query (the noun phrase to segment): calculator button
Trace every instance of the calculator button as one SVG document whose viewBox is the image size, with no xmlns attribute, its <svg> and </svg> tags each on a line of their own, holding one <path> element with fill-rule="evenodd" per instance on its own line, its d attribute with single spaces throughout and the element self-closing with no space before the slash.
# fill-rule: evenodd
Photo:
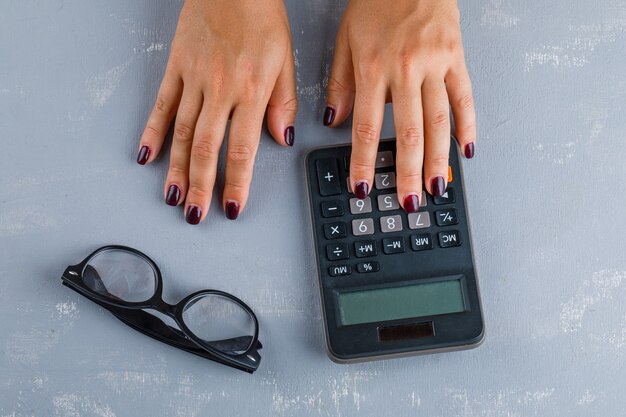
<svg viewBox="0 0 626 417">
<path fill-rule="evenodd" d="M 358 241 L 354 243 L 355 253 L 357 258 L 367 257 L 372 256 L 377 256 L 377 251 L 376 244 L 374 240 L 369 240 L 367 241 Z"/>
<path fill-rule="evenodd" d="M 402 220 L 400 215 L 395 215 L 393 216 L 389 216 L 381 217 L 380 219 L 381 231 L 384 233 L 397 232 L 403 230 L 402 224 Z"/>
<path fill-rule="evenodd" d="M 436 222 L 438 226 L 445 226 L 458 224 L 458 219 L 456 214 L 456 210 L 451 208 L 446 210 L 439 210 L 435 212 Z"/>
<path fill-rule="evenodd" d="M 348 265 L 340 265 L 336 266 L 333 266 L 329 267 L 329 275 L 332 277 L 350 275 L 352 271 L 351 272 L 351 267 Z"/>
<path fill-rule="evenodd" d="M 346 228 L 346 224 L 343 222 L 336 222 L 324 224 L 324 232 L 326 239 L 335 239 L 342 238 L 346 237 L 347 233 Z"/>
<path fill-rule="evenodd" d="M 374 233 L 374 224 L 373 219 L 369 218 L 364 219 L 358 219 L 352 220 L 352 224 L 353 234 L 355 236 L 370 235 Z"/>
<path fill-rule="evenodd" d="M 427 196 L 425 191 L 423 190 L 421 195 L 419 207 L 423 207 L 427 206 Z"/>
<path fill-rule="evenodd" d="M 350 156 L 344 156 L 343 158 L 344 170 L 347 172 L 349 172 L 350 168 Z"/>
<path fill-rule="evenodd" d="M 326 218 L 336 217 L 344 215 L 344 207 L 342 202 L 338 200 L 331 201 L 326 201 L 321 203 L 322 216 Z"/>
<path fill-rule="evenodd" d="M 391 172 L 388 173 L 375 174 L 375 185 L 377 189 L 381 190 L 388 189 L 396 187 L 396 178 L 395 173 Z"/>
<path fill-rule="evenodd" d="M 393 151 L 384 151 L 379 153 L 378 152 L 376 161 L 375 168 L 380 168 L 389 167 L 394 165 L 393 155 Z"/>
<path fill-rule="evenodd" d="M 411 235 L 411 246 L 414 251 L 420 251 L 425 250 L 432 249 L 432 236 L 429 234 L 420 234 L 416 235 Z"/>
<path fill-rule="evenodd" d="M 351 198 L 349 201 L 350 209 L 351 214 L 361 214 L 373 212 L 372 211 L 371 197 L 367 197 L 364 199 Z"/>
<path fill-rule="evenodd" d="M 383 239 L 383 250 L 385 254 L 390 254 L 401 253 L 405 251 L 404 245 L 404 241 L 402 237 L 396 238 L 387 238 Z"/>
<path fill-rule="evenodd" d="M 341 190 L 338 171 L 337 160 L 333 158 L 324 158 L 316 161 L 317 174 L 320 194 L 323 196 L 336 195 L 341 194 Z"/>
<path fill-rule="evenodd" d="M 358 272 L 361 273 L 379 272 L 380 267 L 379 263 L 375 261 L 372 261 L 368 262 L 358 263 L 356 267 Z"/>
<path fill-rule="evenodd" d="M 449 164 L 448 169 L 448 183 L 452 183 L 453 181 L 452 168 Z"/>
<path fill-rule="evenodd" d="M 352 191 L 350 183 L 350 177 L 347 177 L 346 182 L 347 190 L 349 194 L 353 194 Z"/>
<path fill-rule="evenodd" d="M 454 203 L 455 201 L 454 189 L 450 187 L 448 187 L 445 192 L 442 196 L 433 196 L 433 200 L 435 205 L 439 205 L 448 204 Z"/>
<path fill-rule="evenodd" d="M 394 194 L 378 195 L 377 197 L 378 209 L 381 211 L 386 211 L 399 209 L 400 207 L 396 193 L 392 193 Z"/>
<path fill-rule="evenodd" d="M 431 225 L 430 221 L 430 217 L 428 212 L 419 212 L 413 213 L 408 214 L 409 229 L 416 229 L 427 228 Z"/>
<path fill-rule="evenodd" d="M 442 248 L 446 248 L 450 247 L 459 246 L 461 245 L 459 232 L 455 230 L 453 231 L 439 232 L 438 235 L 439 244 Z"/>
<path fill-rule="evenodd" d="M 340 244 L 327 245 L 326 248 L 327 256 L 328 260 L 332 261 L 337 260 L 349 259 L 348 245 L 344 243 L 338 243 Z"/>
</svg>

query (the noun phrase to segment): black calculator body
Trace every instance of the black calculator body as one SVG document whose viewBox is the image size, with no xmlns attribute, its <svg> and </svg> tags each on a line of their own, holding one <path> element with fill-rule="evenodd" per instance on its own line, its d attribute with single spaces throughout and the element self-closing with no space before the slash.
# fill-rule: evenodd
<svg viewBox="0 0 626 417">
<path fill-rule="evenodd" d="M 367 199 L 359 200 L 351 192 L 349 186 L 349 164 L 351 145 L 344 145 L 313 149 L 306 157 L 306 168 L 327 348 L 330 359 L 340 363 L 345 363 L 472 348 L 482 343 L 484 328 L 479 292 L 472 251 L 470 230 L 456 143 L 451 143 L 448 189 L 441 198 L 423 192 L 418 213 L 408 214 L 400 207 L 395 186 L 395 139 L 380 142 L 377 159 L 375 181 Z"/>
</svg>

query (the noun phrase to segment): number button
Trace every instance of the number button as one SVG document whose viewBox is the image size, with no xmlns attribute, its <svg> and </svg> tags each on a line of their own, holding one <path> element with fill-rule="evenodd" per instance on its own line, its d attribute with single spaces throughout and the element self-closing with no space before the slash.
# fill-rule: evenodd
<svg viewBox="0 0 626 417">
<path fill-rule="evenodd" d="M 357 271 L 360 273 L 364 273 L 377 272 L 379 271 L 380 267 L 379 263 L 375 261 L 372 261 L 368 262 L 358 263 L 356 267 L 357 267 Z"/>
<path fill-rule="evenodd" d="M 391 151 L 378 152 L 376 161 L 375 168 L 382 168 L 389 167 L 394 165 L 393 152 Z"/>
<path fill-rule="evenodd" d="M 404 241 L 402 237 L 396 238 L 389 238 L 383 239 L 383 250 L 385 254 L 389 254 L 402 253 L 405 251 L 404 245 Z"/>
<path fill-rule="evenodd" d="M 351 198 L 349 201 L 351 214 L 361 214 L 373 212 L 372 211 L 371 197 L 367 197 L 364 199 Z"/>
<path fill-rule="evenodd" d="M 419 207 L 423 207 L 427 206 L 427 196 L 425 191 L 423 190 L 421 195 Z"/>
<path fill-rule="evenodd" d="M 338 260 L 349 259 L 349 253 L 347 244 L 343 243 L 328 245 L 326 247 L 327 256 L 328 260 L 333 261 Z"/>
<path fill-rule="evenodd" d="M 336 222 L 324 224 L 324 232 L 326 239 L 337 239 L 346 237 L 347 233 L 346 228 L 346 224 L 342 222 Z"/>
<path fill-rule="evenodd" d="M 435 216 L 437 225 L 442 226 L 454 225 L 458 223 L 458 220 L 455 209 L 449 209 L 445 210 L 440 210 L 435 212 Z"/>
<path fill-rule="evenodd" d="M 413 251 L 420 251 L 425 250 L 432 249 L 432 238 L 430 234 L 421 234 L 417 235 L 411 235 L 411 244 Z"/>
<path fill-rule="evenodd" d="M 320 194 L 324 196 L 336 195 L 341 194 L 341 189 L 337 161 L 333 158 L 324 158 L 316 161 L 317 174 Z"/>
<path fill-rule="evenodd" d="M 409 228 L 412 229 L 416 229 L 427 228 L 431 226 L 429 214 L 428 212 L 419 212 L 417 213 L 412 213 L 408 214 Z"/>
<path fill-rule="evenodd" d="M 381 229 L 383 233 L 397 232 L 403 230 L 402 224 L 402 220 L 400 215 L 396 215 L 392 216 L 388 216 L 380 218 Z"/>
<path fill-rule="evenodd" d="M 454 189 L 450 187 L 448 187 L 445 193 L 441 196 L 434 196 L 433 199 L 435 205 L 437 205 L 450 204 L 455 202 Z"/>
<path fill-rule="evenodd" d="M 358 241 L 354 243 L 356 257 L 359 258 L 373 256 L 377 256 L 377 251 L 376 244 L 374 240 L 370 240 L 366 241 Z"/>
<path fill-rule="evenodd" d="M 380 190 L 392 188 L 396 187 L 396 178 L 395 173 L 391 172 L 388 173 L 375 174 L 375 184 L 376 188 Z"/>
<path fill-rule="evenodd" d="M 352 220 L 352 227 L 354 236 L 358 236 L 369 235 L 374 234 L 374 224 L 373 219 L 369 218 L 365 219 L 358 219 Z"/>
<path fill-rule="evenodd" d="M 377 199 L 378 207 L 380 211 L 384 211 L 395 210 L 400 208 L 396 192 L 392 194 L 378 195 Z"/>
<path fill-rule="evenodd" d="M 331 201 L 325 201 L 321 203 L 322 216 L 326 218 L 338 217 L 344 215 L 344 207 L 342 202 L 338 200 Z"/>
<path fill-rule="evenodd" d="M 455 230 L 451 231 L 442 232 L 438 233 L 439 244 L 442 248 L 446 248 L 450 247 L 459 246 L 461 245 L 459 232 Z"/>
</svg>

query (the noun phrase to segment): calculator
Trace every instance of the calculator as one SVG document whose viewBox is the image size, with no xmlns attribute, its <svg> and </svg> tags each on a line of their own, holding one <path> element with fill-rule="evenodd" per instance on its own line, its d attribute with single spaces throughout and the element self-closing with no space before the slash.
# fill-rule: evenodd
<svg viewBox="0 0 626 417">
<path fill-rule="evenodd" d="M 472 348 L 480 345 L 485 335 L 478 284 L 473 259 L 470 230 L 465 202 L 465 194 L 456 143 L 451 139 L 447 189 L 441 197 L 434 197 L 423 191 L 418 212 L 407 214 L 400 205 L 396 191 L 395 160 L 395 139 L 380 141 L 375 170 L 374 184 L 367 198 L 360 200 L 353 195 L 349 187 L 351 145 L 342 145 L 314 149 L 308 153 L 305 163 L 327 349 L 330 358 L 335 362 L 346 363 Z"/>
</svg>

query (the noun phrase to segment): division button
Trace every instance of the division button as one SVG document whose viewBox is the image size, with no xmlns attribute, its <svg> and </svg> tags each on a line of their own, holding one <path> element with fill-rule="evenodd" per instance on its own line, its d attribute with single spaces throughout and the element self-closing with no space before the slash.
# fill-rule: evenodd
<svg viewBox="0 0 626 417">
<path fill-rule="evenodd" d="M 450 208 L 450 209 L 436 211 L 435 214 L 436 222 L 438 226 L 443 226 L 454 225 L 458 223 L 458 220 L 455 209 Z"/>
<path fill-rule="evenodd" d="M 375 261 L 372 261 L 368 262 L 358 263 L 356 266 L 357 270 L 359 273 L 363 273 L 378 272 L 380 268 L 379 263 Z"/>
<path fill-rule="evenodd" d="M 374 240 L 369 240 L 365 241 L 358 241 L 354 243 L 355 253 L 357 258 L 368 257 L 377 255 L 377 251 L 376 244 Z"/>
<path fill-rule="evenodd" d="M 410 237 L 411 241 L 411 246 L 414 251 L 419 251 L 432 249 L 433 245 L 432 241 L 432 237 L 429 233 L 423 234 L 413 235 Z"/>
<path fill-rule="evenodd" d="M 343 276 L 352 274 L 351 273 L 351 267 L 348 265 L 336 265 L 338 266 L 333 266 L 329 267 L 329 275 L 332 277 Z"/>
<path fill-rule="evenodd" d="M 402 237 L 396 238 L 387 238 L 383 239 L 383 250 L 385 254 L 390 254 L 401 253 L 405 251 L 404 245 L 404 241 Z"/>
<path fill-rule="evenodd" d="M 337 239 L 346 237 L 347 231 L 346 224 L 343 222 L 335 222 L 333 223 L 328 223 L 323 226 L 326 239 Z"/>
<path fill-rule="evenodd" d="M 324 158 L 316 161 L 317 176 L 319 185 L 319 191 L 322 196 L 336 195 L 341 194 L 341 190 L 337 162 L 337 160 L 333 158 Z"/>
<path fill-rule="evenodd" d="M 325 201 L 321 203 L 322 216 L 326 218 L 338 217 L 344 215 L 344 207 L 343 203 L 339 200 L 334 200 L 330 201 Z"/>
<path fill-rule="evenodd" d="M 327 259 L 333 261 L 338 260 L 349 259 L 349 254 L 348 245 L 345 243 L 340 243 L 336 244 L 326 245 Z"/>
<path fill-rule="evenodd" d="M 453 231 L 439 232 L 438 235 L 439 245 L 443 248 L 453 247 L 461 245 L 460 237 L 458 231 L 454 230 Z"/>
<path fill-rule="evenodd" d="M 433 200 L 435 205 L 439 205 L 448 204 L 454 203 L 455 201 L 454 189 L 452 187 L 448 187 L 445 192 L 442 196 L 433 196 Z"/>
</svg>

